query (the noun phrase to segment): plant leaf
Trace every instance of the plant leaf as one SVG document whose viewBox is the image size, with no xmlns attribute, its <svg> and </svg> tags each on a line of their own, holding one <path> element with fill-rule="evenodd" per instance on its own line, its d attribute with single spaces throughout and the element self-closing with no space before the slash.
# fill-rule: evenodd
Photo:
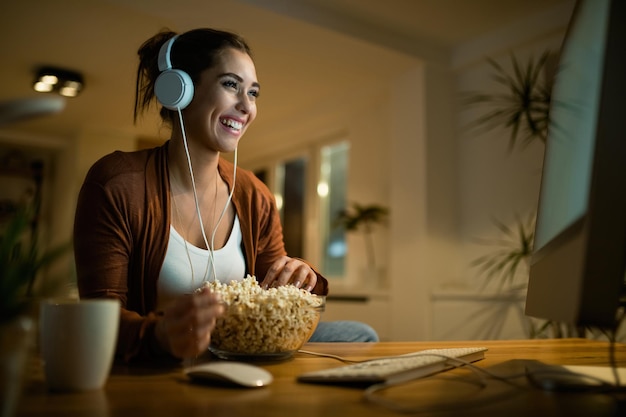
<svg viewBox="0 0 626 417">
<path fill-rule="evenodd" d="M 498 62 L 491 58 L 486 59 L 493 71 L 492 78 L 496 83 L 501 85 L 506 92 L 490 94 L 480 93 L 469 93 L 464 95 L 464 103 L 471 106 L 478 105 L 486 105 L 496 109 L 487 112 L 469 124 L 470 128 L 481 128 L 485 130 L 491 130 L 499 126 L 504 127 L 510 130 L 508 147 L 511 152 L 517 145 L 523 148 L 536 140 L 546 143 L 550 108 L 551 92 L 553 80 L 549 79 L 543 82 L 541 76 L 550 55 L 550 51 L 544 51 L 537 60 L 532 57 L 524 64 L 512 53 L 511 56 L 512 76 Z"/>
</svg>

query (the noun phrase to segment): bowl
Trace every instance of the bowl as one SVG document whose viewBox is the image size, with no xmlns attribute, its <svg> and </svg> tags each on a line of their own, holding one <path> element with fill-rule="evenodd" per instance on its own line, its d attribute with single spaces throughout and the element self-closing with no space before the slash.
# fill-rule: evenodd
<svg viewBox="0 0 626 417">
<path fill-rule="evenodd" d="M 213 283 L 212 291 L 219 292 L 227 306 L 224 315 L 219 318 L 211 335 L 210 352 L 221 359 L 250 361 L 257 360 L 281 360 L 289 358 L 308 341 L 318 324 L 325 305 L 325 297 L 312 294 L 307 291 L 291 286 L 286 286 L 265 290 L 260 287 L 254 278 L 247 278 L 243 281 L 237 281 L 226 285 Z"/>
</svg>

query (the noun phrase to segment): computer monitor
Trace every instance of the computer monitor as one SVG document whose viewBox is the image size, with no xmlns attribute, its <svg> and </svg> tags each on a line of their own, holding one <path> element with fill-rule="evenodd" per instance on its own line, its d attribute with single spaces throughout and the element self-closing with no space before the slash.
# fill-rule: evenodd
<svg viewBox="0 0 626 417">
<path fill-rule="evenodd" d="M 569 324 L 601 328 L 613 328 L 623 293 L 626 261 L 626 0 L 590 0 L 577 2 L 563 43 L 551 101 L 550 122 L 545 154 L 526 304 L 526 315 Z"/>
</svg>

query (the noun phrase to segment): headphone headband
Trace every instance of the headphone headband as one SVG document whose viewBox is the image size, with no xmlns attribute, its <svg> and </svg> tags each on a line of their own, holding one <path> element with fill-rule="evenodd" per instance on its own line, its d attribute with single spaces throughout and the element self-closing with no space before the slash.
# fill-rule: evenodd
<svg viewBox="0 0 626 417">
<path fill-rule="evenodd" d="M 161 72 L 172 69 L 171 56 L 171 51 L 173 43 L 177 39 L 179 35 L 175 35 L 164 43 L 161 47 L 159 51 L 158 60 L 158 67 Z"/>
<path fill-rule="evenodd" d="M 162 45 L 159 51 L 158 60 L 158 68 L 161 73 L 156 79 L 154 89 L 157 100 L 166 108 L 172 110 L 181 110 L 188 106 L 193 99 L 194 91 L 194 86 L 191 78 L 185 71 L 178 69 L 173 69 L 171 61 L 171 50 L 174 42 L 179 36 L 175 35 Z"/>
</svg>

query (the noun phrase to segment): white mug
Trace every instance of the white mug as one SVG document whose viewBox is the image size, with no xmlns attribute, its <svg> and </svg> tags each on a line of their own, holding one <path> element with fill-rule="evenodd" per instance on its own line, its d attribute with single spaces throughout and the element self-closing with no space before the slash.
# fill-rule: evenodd
<svg viewBox="0 0 626 417">
<path fill-rule="evenodd" d="M 109 299 L 60 300 L 56 299 L 42 301 L 40 308 L 40 343 L 46 381 L 50 391 L 83 391 L 100 389 L 104 386 L 110 372 L 113 361 L 119 325 L 120 305 L 119 300 Z"/>
</svg>

